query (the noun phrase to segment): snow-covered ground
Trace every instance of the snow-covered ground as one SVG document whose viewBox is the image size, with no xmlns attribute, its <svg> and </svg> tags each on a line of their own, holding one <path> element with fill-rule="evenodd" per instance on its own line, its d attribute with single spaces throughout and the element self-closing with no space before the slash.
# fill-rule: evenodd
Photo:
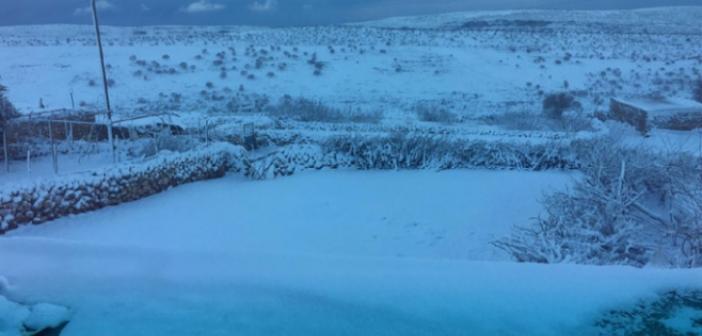
<svg viewBox="0 0 702 336">
<path fill-rule="evenodd" d="M 490 246 L 489 242 L 510 232 L 511 225 L 522 225 L 541 212 L 537 200 L 544 191 L 563 188 L 577 175 L 560 172 L 537 172 L 458 170 L 454 171 L 399 171 L 381 172 L 329 171 L 301 173 L 291 177 L 267 181 L 253 181 L 237 176 L 182 186 L 146 199 L 36 226 L 27 226 L 0 239 L 0 271 L 9 281 L 0 281 L 0 294 L 23 303 L 53 302 L 71 308 L 71 321 L 63 335 L 231 334 L 234 329 L 241 335 L 372 334 L 461 335 L 465 333 L 515 335 L 598 335 L 595 323 L 609 309 L 631 306 L 662 291 L 698 287 L 702 280 L 700 270 L 637 269 L 622 267 L 591 267 L 571 265 L 521 265 L 508 262 L 506 256 Z M 684 325 L 699 316 L 698 310 L 675 317 Z"/>
<path fill-rule="evenodd" d="M 572 178 L 569 174 L 557 172 L 539 172 L 477 171 L 423 171 L 378 172 L 330 171 L 304 173 L 287 178 L 267 181 L 253 181 L 238 177 L 186 185 L 165 193 L 139 201 L 79 216 L 64 218 L 43 226 L 26 226 L 8 235 L 15 237 L 38 237 L 76 241 L 89 244 L 149 247 L 197 251 L 267 251 L 273 253 L 299 253 L 358 256 L 488 260 L 506 260 L 507 256 L 489 246 L 489 242 L 507 234 L 514 225 L 522 224 L 539 214 L 538 198 L 546 191 L 561 188 Z"/>
<path fill-rule="evenodd" d="M 349 335 L 585 335 L 593 331 L 592 322 L 607 309 L 633 304 L 639 299 L 652 297 L 657 291 L 698 285 L 702 279 L 700 270 L 672 270 L 564 265 L 534 265 L 456 260 L 365 258 L 264 253 L 202 254 L 181 254 L 141 248 L 118 248 L 45 239 L 9 238 L 0 245 L 4 257 L 0 262 L 1 267 L 11 267 L 11 279 L 17 282 L 14 294 L 30 300 L 48 300 L 72 306 L 75 314 L 63 335 L 232 335 L 317 335 L 324 334 Z"/>
<path fill-rule="evenodd" d="M 183 186 L 144 200 L 17 231 L 0 240 L 0 270 L 7 276 L 12 297 L 28 302 L 53 302 L 71 307 L 73 317 L 63 335 L 230 335 L 306 335 L 315 334 L 364 335 L 466 335 L 586 335 L 595 331 L 593 323 L 603 311 L 653 296 L 657 291 L 696 286 L 702 281 L 702 271 L 560 265 L 523 265 L 500 261 L 506 258 L 490 248 L 489 241 L 540 212 L 536 199 L 544 189 L 563 187 L 571 177 L 561 173 L 545 173 L 470 171 L 430 172 L 338 172 L 306 173 L 285 179 L 252 183 L 235 177 Z"/>
</svg>

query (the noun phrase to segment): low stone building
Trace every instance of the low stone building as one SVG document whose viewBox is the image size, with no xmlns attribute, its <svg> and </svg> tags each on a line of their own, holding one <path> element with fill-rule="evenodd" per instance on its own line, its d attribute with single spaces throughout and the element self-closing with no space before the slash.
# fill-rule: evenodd
<svg viewBox="0 0 702 336">
<path fill-rule="evenodd" d="M 610 105 L 610 118 L 630 124 L 646 136 L 653 127 L 676 130 L 690 130 L 698 128 L 702 128 L 702 104 L 691 100 L 675 98 L 664 99 L 636 98 L 628 99 L 612 98 Z"/>
</svg>

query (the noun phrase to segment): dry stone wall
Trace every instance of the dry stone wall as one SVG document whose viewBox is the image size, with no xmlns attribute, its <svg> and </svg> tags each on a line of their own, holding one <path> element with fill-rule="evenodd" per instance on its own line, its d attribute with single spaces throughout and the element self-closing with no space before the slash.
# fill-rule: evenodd
<svg viewBox="0 0 702 336">
<path fill-rule="evenodd" d="M 222 177 L 231 169 L 238 170 L 246 156 L 242 147 L 225 144 L 217 144 L 207 148 L 179 154 L 162 155 L 156 158 L 140 164 L 133 164 L 106 169 L 89 174 L 72 176 L 67 178 L 48 181 L 30 186 L 22 186 L 0 191 L 0 235 L 26 224 L 38 224 L 68 215 L 83 213 L 113 205 L 140 199 L 186 183 Z"/>
</svg>

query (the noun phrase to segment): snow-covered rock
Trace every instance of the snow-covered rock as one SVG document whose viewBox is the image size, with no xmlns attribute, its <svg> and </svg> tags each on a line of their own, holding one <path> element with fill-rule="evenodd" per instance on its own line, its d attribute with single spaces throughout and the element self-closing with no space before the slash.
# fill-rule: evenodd
<svg viewBox="0 0 702 336">
<path fill-rule="evenodd" d="M 41 303 L 31 307 L 28 317 L 23 321 L 24 328 L 31 331 L 39 331 L 51 328 L 56 328 L 68 322 L 70 318 L 70 312 L 68 308 L 52 304 L 45 303 Z"/>
<path fill-rule="evenodd" d="M 70 312 L 68 308 L 52 304 L 44 303 L 40 303 L 29 307 L 9 300 L 3 296 L 0 296 L 0 336 L 20 336 L 35 335 L 43 331 L 51 329 L 60 329 L 64 327 L 70 319 Z"/>
<path fill-rule="evenodd" d="M 22 336 L 21 331 L 23 328 L 22 324 L 30 314 L 30 312 L 28 308 L 8 300 L 4 297 L 0 295 L 0 336 Z"/>
</svg>

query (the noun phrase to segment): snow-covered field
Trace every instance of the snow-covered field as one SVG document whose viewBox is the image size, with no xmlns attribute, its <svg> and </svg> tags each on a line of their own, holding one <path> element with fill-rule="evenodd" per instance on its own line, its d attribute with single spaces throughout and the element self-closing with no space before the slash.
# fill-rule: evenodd
<svg viewBox="0 0 702 336">
<path fill-rule="evenodd" d="M 685 8 L 663 8 L 638 11 L 576 12 L 550 11 L 463 13 L 440 16 L 396 19 L 352 25 L 274 29 L 254 27 L 106 27 L 104 40 L 110 79 L 114 80 L 112 96 L 118 115 L 130 115 L 142 111 L 162 110 L 178 113 L 188 123 L 204 114 L 227 115 L 248 111 L 248 103 L 263 97 L 273 102 L 284 95 L 302 96 L 344 109 L 383 110 L 387 122 L 415 122 L 413 107 L 419 102 L 438 104 L 466 119 L 507 112 L 539 112 L 544 93 L 566 90 L 576 92 L 587 113 L 608 110 L 609 97 L 657 94 L 690 99 L 692 85 L 700 75 L 702 59 L 698 57 L 702 34 L 697 19 L 702 11 L 700 7 Z M 71 94 L 75 105 L 91 109 L 102 106 L 102 94 L 92 27 L 87 26 L 36 26 L 0 28 L 0 80 L 10 89 L 9 97 L 23 113 L 40 111 L 39 100 L 48 109 L 72 107 Z"/>
<path fill-rule="evenodd" d="M 196 335 L 271 335 L 341 334 L 408 335 L 577 335 L 595 332 L 594 321 L 607 309 L 628 305 L 667 289 L 692 287 L 702 281 L 700 270 L 679 271 L 609 267 L 520 265 L 508 262 L 488 245 L 491 240 L 540 212 L 536 199 L 544 189 L 561 188 L 572 177 L 561 173 L 492 172 L 488 171 L 414 172 L 339 172 L 304 174 L 274 181 L 252 182 L 233 177 L 183 186 L 141 201 L 15 231 L 0 241 L 0 268 L 7 277 L 12 297 L 28 302 L 56 302 L 71 307 L 73 316 L 63 335 Z"/>
<path fill-rule="evenodd" d="M 489 242 L 507 233 L 513 225 L 520 224 L 539 214 L 538 199 L 546 190 L 560 188 L 568 182 L 572 175 L 556 172 L 533 173 L 525 172 L 459 171 L 434 172 L 429 171 L 370 172 L 339 171 L 306 173 L 279 180 L 253 181 L 237 177 L 188 185 L 144 200 L 84 215 L 56 220 L 48 225 L 27 226 L 9 235 L 62 239 L 92 244 L 165 248 L 177 250 L 208 251 L 252 251 L 278 253 L 303 253 L 329 255 L 488 260 L 506 260 L 506 256 L 491 248 Z"/>
</svg>

